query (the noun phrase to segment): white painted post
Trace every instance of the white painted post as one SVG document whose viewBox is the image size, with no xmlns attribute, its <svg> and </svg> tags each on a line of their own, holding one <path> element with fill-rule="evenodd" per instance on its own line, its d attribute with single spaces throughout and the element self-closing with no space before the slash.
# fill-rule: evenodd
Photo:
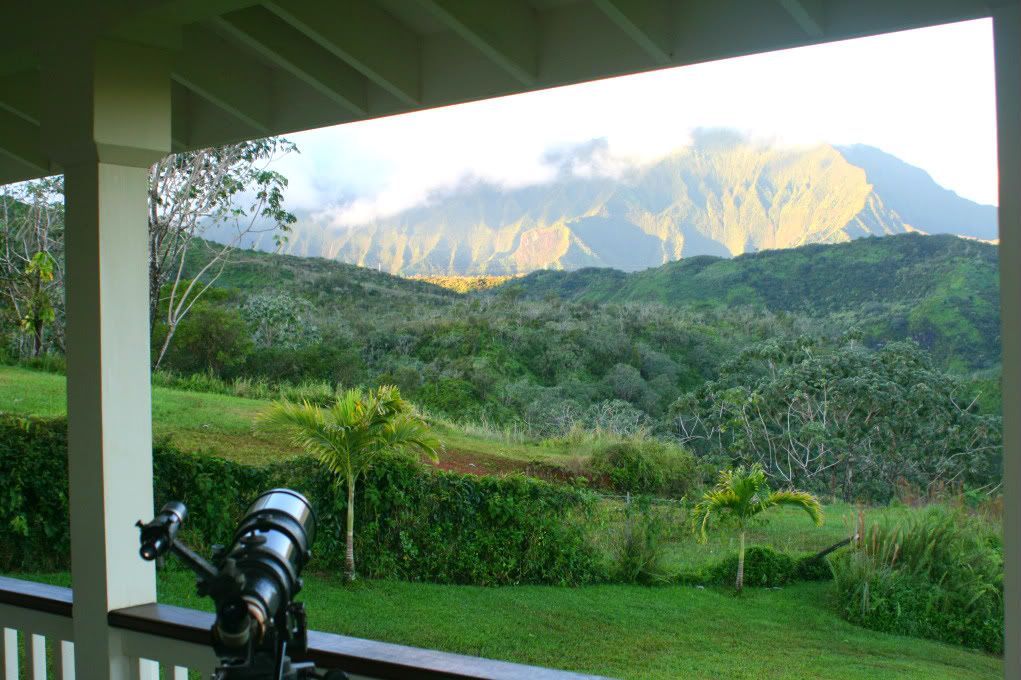
<svg viewBox="0 0 1021 680">
<path fill-rule="evenodd" d="M 1005 504 L 1004 527 L 1005 557 L 1005 678 L 1021 678 L 1021 416 L 1021 283 L 1021 9 L 1016 4 L 999 8 L 994 15 L 995 64 L 996 74 L 999 181 L 999 211 L 1002 367 Z"/>
<path fill-rule="evenodd" d="M 139 559 L 136 519 L 148 519 L 153 514 L 146 207 L 147 167 L 170 149 L 170 79 L 165 54 L 136 45 L 104 42 L 55 49 L 45 69 L 43 136 L 50 155 L 64 169 L 66 210 L 66 339 L 72 575 L 74 587 L 74 655 L 78 678 L 117 680 L 128 677 L 130 662 L 121 649 L 119 633 L 107 625 L 108 610 L 156 601 L 154 566 Z"/>
</svg>

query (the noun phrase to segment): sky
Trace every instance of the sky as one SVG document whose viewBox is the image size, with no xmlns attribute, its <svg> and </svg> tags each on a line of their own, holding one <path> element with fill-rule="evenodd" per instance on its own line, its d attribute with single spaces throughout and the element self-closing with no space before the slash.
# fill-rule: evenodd
<svg viewBox="0 0 1021 680">
<path fill-rule="evenodd" d="M 997 204 L 995 101 L 991 20 L 981 20 L 676 68 L 314 130 L 289 136 L 302 152 L 275 162 L 291 183 L 286 198 L 291 210 L 310 212 L 331 225 L 355 224 L 390 215 L 426 201 L 430 193 L 473 178 L 512 188 L 551 180 L 557 172 L 556 154 L 599 139 L 605 150 L 592 165 L 575 171 L 611 174 L 631 164 L 649 162 L 688 144 L 693 128 L 730 127 L 758 140 L 786 146 L 863 143 L 875 146 L 929 172 L 938 183 L 978 203 Z"/>
</svg>

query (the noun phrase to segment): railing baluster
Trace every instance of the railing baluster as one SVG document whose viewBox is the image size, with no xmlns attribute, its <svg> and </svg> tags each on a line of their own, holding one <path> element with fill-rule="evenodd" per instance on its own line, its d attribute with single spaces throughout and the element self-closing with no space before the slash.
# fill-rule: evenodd
<svg viewBox="0 0 1021 680">
<path fill-rule="evenodd" d="M 18 680 L 19 669 L 18 660 L 18 631 L 14 629 L 3 628 L 3 640 L 0 644 L 0 652 L 2 652 L 3 661 L 2 670 L 4 680 Z"/>
<path fill-rule="evenodd" d="M 74 657 L 74 647 L 73 643 L 65 640 L 53 640 L 52 654 L 54 673 L 54 680 L 75 680 Z"/>
<path fill-rule="evenodd" d="M 133 658 L 129 660 L 129 680 L 159 680 L 159 666 L 158 662 L 152 660 L 141 658 Z"/>
<path fill-rule="evenodd" d="M 45 636 L 37 634 L 31 634 L 30 639 L 26 639 L 28 664 L 31 668 L 31 680 L 46 680 L 47 676 L 46 641 Z"/>
<path fill-rule="evenodd" d="M 175 666 L 174 671 L 173 680 L 188 680 L 188 669 L 180 666 Z"/>
<path fill-rule="evenodd" d="M 153 660 L 142 658 L 144 659 L 139 659 L 139 671 L 140 680 L 160 680 L 160 666 L 158 662 Z"/>
</svg>

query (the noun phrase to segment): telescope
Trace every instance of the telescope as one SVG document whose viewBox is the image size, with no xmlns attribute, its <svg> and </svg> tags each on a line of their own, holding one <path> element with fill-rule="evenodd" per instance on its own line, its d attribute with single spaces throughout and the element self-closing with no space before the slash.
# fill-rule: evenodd
<svg viewBox="0 0 1021 680">
<path fill-rule="evenodd" d="M 180 501 L 169 501 L 150 523 L 137 522 L 140 532 L 140 556 L 146 561 L 163 560 L 168 553 L 176 555 L 196 574 L 198 595 L 211 597 L 215 604 L 215 619 L 211 629 L 211 642 L 220 663 L 212 676 L 214 680 L 342 680 L 347 677 L 339 670 L 318 675 L 312 662 L 292 661 L 292 655 L 301 657 L 307 650 L 307 622 L 303 603 L 293 601 L 302 587 L 300 573 L 310 558 L 316 527 L 315 513 L 305 496 L 288 489 L 273 489 L 262 494 L 250 505 L 234 534 L 231 547 L 213 546 L 212 561 L 208 561 L 189 548 L 176 537 L 187 516 L 186 506 Z"/>
</svg>

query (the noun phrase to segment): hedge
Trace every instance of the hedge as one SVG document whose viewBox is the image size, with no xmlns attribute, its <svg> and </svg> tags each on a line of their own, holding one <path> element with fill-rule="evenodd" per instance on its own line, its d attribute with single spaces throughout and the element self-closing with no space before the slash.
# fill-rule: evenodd
<svg viewBox="0 0 1021 680">
<path fill-rule="evenodd" d="M 825 580 L 833 577 L 828 563 L 825 558 L 819 559 L 813 554 L 797 556 L 766 546 L 752 546 L 747 549 L 745 559 L 744 585 L 751 587 L 781 587 L 795 582 Z M 733 586 L 736 578 L 738 557 L 735 553 L 709 565 L 700 575 L 704 585 Z"/>
<path fill-rule="evenodd" d="M 571 585 L 605 580 L 607 566 L 587 537 L 585 524 L 596 504 L 590 492 L 519 476 L 481 477 L 434 470 L 407 458 L 391 458 L 382 461 L 360 481 L 356 496 L 356 552 L 359 573 L 369 577 L 484 585 L 533 583 Z M 172 498 L 184 501 L 190 512 L 183 538 L 203 552 L 214 543 L 226 543 L 248 503 L 263 490 L 283 486 L 305 493 L 315 507 L 320 521 L 309 569 L 320 572 L 341 571 L 343 564 L 345 496 L 313 458 L 300 458 L 258 467 L 240 464 L 212 456 L 180 452 L 167 442 L 158 442 L 153 451 L 156 506 Z M 0 570 L 65 570 L 69 563 L 68 481 L 66 459 L 66 420 L 0 416 Z"/>
</svg>

